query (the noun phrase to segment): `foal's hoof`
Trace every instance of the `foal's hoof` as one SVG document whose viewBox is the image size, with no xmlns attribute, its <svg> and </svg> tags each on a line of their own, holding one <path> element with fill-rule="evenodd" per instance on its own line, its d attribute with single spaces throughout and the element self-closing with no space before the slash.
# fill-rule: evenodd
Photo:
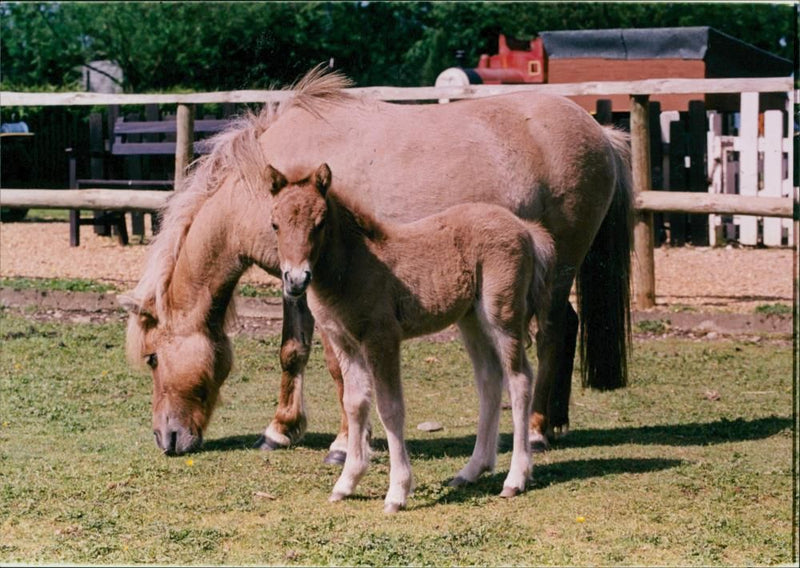
<svg viewBox="0 0 800 568">
<path fill-rule="evenodd" d="M 271 451 L 279 449 L 283 449 L 286 447 L 266 436 L 261 435 L 255 443 L 254 442 L 253 448 L 258 449 L 265 451 Z"/>
<path fill-rule="evenodd" d="M 398 503 L 385 503 L 383 511 L 386 514 L 395 514 L 406 507 Z"/>
<path fill-rule="evenodd" d="M 341 466 L 345 463 L 346 457 L 346 452 L 339 450 L 331 450 L 326 456 L 323 461 L 324 464 L 331 465 L 336 465 Z"/>
<path fill-rule="evenodd" d="M 522 492 L 518 488 L 512 487 L 504 486 L 499 496 L 502 498 L 512 498 L 517 496 Z"/>
<path fill-rule="evenodd" d="M 448 485 L 451 487 L 462 487 L 468 485 L 470 482 L 466 479 L 460 476 L 457 476 L 451 480 Z"/>
</svg>

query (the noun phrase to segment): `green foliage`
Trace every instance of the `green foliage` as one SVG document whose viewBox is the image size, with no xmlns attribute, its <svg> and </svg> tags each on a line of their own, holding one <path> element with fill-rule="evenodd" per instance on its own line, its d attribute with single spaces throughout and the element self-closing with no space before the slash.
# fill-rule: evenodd
<svg viewBox="0 0 800 568">
<path fill-rule="evenodd" d="M 37 3 L 7 2 L 0 5 L 2 83 L 5 89 L 73 89 L 80 79 L 79 66 L 94 60 L 112 59 L 124 69 L 126 92 L 150 92 L 176 89 L 209 90 L 261 88 L 290 83 L 317 63 L 330 61 L 362 86 L 381 84 L 403 86 L 430 85 L 441 70 L 455 64 L 456 51 L 463 50 L 465 65 L 475 65 L 481 53 L 496 53 L 498 33 L 524 38 L 549 30 L 631 27 L 711 26 L 763 49 L 791 59 L 794 53 L 794 6 L 784 4 L 634 3 L 364 2 L 195 2 Z"/>
<path fill-rule="evenodd" d="M 289 451 L 266 453 L 249 449 L 273 413 L 280 374 L 278 337 L 235 337 L 236 368 L 223 389 L 224 402 L 211 422 L 203 452 L 169 459 L 156 450 L 150 430 L 150 378 L 129 370 L 124 359 L 124 324 L 50 324 L 30 320 L 0 310 L 0 564 L 413 565 L 773 565 L 793 563 L 793 481 L 792 346 L 784 342 L 698 342 L 677 339 L 638 341 L 634 350 L 630 388 L 602 393 L 582 390 L 574 376 L 571 433 L 549 452 L 535 456 L 530 491 L 510 501 L 497 497 L 510 460 L 510 416 L 503 411 L 497 471 L 468 488 L 451 488 L 446 483 L 467 460 L 474 442 L 477 403 L 467 355 L 458 342 L 408 341 L 402 347 L 408 445 L 417 486 L 407 510 L 394 517 L 383 516 L 381 503 L 389 479 L 385 433 L 374 415 L 373 461 L 354 498 L 334 505 L 325 501 L 340 470 L 321 463 L 338 425 L 338 407 L 318 342 L 314 345 L 304 384 L 311 421 L 304 442 Z M 422 433 L 413 426 L 430 418 L 442 422 L 444 431 Z M 713 402 L 702 395 L 710 388 L 721 394 Z"/>
</svg>

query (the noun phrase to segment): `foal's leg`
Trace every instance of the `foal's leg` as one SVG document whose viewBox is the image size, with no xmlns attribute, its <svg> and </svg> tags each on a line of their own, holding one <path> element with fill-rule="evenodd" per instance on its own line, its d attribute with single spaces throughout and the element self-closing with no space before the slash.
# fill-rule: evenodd
<svg viewBox="0 0 800 568">
<path fill-rule="evenodd" d="M 523 350 L 524 343 L 521 338 L 507 336 L 499 338 L 498 348 L 501 353 L 501 365 L 508 384 L 512 409 L 513 431 L 513 446 L 511 463 L 500 497 L 513 497 L 524 491 L 531 472 L 531 455 L 528 431 L 532 394 L 533 372 Z"/>
<path fill-rule="evenodd" d="M 534 390 L 532 414 L 530 420 L 529 438 L 533 451 L 540 452 L 549 449 L 549 443 L 547 438 L 549 406 L 557 373 L 566 367 L 561 362 L 567 355 L 565 347 L 566 331 L 567 307 L 570 289 L 574 278 L 575 268 L 560 266 L 556 269 L 549 314 L 546 322 L 540 322 L 536 338 L 538 369 Z M 561 380 L 571 380 L 571 375 Z"/>
<path fill-rule="evenodd" d="M 405 411 L 400 372 L 400 339 L 392 336 L 387 337 L 376 331 L 366 347 L 368 363 L 373 375 L 377 409 L 386 433 L 390 460 L 390 473 L 389 488 L 385 498 L 384 513 L 394 513 L 405 507 L 413 485 L 410 461 L 404 439 Z"/>
<path fill-rule="evenodd" d="M 458 486 L 474 482 L 485 472 L 493 471 L 496 463 L 502 390 L 502 371 L 497 353 L 494 348 L 492 339 L 486 334 L 476 312 L 472 312 L 458 322 L 463 342 L 472 362 L 476 386 L 479 398 L 479 412 L 475 446 L 471 458 L 451 482 L 451 486 Z"/>
<path fill-rule="evenodd" d="M 345 352 L 342 347 L 332 342 L 331 347 L 342 369 L 344 381 L 343 406 L 348 422 L 347 451 L 343 469 L 333 489 L 329 500 L 332 502 L 339 501 L 351 495 L 368 468 L 370 452 L 367 426 L 371 402 L 372 377 L 367 365 L 358 350 L 349 350 Z"/>
<path fill-rule="evenodd" d="M 299 441 L 305 433 L 307 424 L 303 395 L 303 373 L 309 357 L 314 326 L 314 321 L 304 296 L 295 300 L 290 300 L 284 297 L 283 308 L 282 342 L 280 356 L 282 371 L 278 406 L 273 420 L 254 446 L 264 450 L 271 450 L 287 447 Z"/>
</svg>

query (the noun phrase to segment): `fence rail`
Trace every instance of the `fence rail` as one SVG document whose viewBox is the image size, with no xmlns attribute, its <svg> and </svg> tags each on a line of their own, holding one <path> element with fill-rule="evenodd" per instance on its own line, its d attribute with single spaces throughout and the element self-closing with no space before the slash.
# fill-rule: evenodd
<svg viewBox="0 0 800 568">
<path fill-rule="evenodd" d="M 635 193 L 636 223 L 634 231 L 635 263 L 633 276 L 636 305 L 642 310 L 655 305 L 653 212 L 672 212 L 794 218 L 797 225 L 797 195 L 793 198 L 653 191 L 650 170 L 650 144 L 648 104 L 650 95 L 671 94 L 711 94 L 742 93 L 751 99 L 759 93 L 787 93 L 795 104 L 800 103 L 800 91 L 794 91 L 792 77 L 748 79 L 653 79 L 637 81 L 593 82 L 570 84 L 510 85 L 482 85 L 408 88 L 374 87 L 347 89 L 353 94 L 391 101 L 440 101 L 491 96 L 523 91 L 569 96 L 591 95 L 596 96 L 629 95 L 631 102 L 632 166 Z M 5 106 L 39 106 L 177 104 L 179 141 L 176 157 L 176 179 L 183 175 L 185 166 L 190 160 L 193 115 L 188 105 L 207 103 L 273 103 L 287 100 L 292 91 L 257 91 L 251 90 L 208 93 L 172 94 L 25 93 L 0 91 L 0 102 Z M 107 190 L 96 189 L 64 190 L 0 189 L 0 204 L 7 207 L 78 208 L 130 210 L 156 210 L 164 204 L 170 192 Z"/>
<path fill-rule="evenodd" d="M 550 84 L 449 86 L 443 87 L 391 87 L 381 86 L 346 89 L 351 93 L 391 101 L 403 101 L 477 98 L 523 91 L 530 91 L 565 96 L 597 95 L 601 96 L 624 95 L 688 94 L 697 93 L 716 94 L 749 92 L 766 93 L 792 91 L 793 85 L 791 76 L 774 78 L 692 79 L 653 79 L 634 81 L 614 81 Z M 276 103 L 287 99 L 292 93 L 287 90 L 243 90 L 184 94 L 111 94 L 78 92 L 62 93 L 32 93 L 8 91 L 0 91 L 0 100 L 3 106 L 41 106 L 169 104 L 242 103 Z"/>
</svg>

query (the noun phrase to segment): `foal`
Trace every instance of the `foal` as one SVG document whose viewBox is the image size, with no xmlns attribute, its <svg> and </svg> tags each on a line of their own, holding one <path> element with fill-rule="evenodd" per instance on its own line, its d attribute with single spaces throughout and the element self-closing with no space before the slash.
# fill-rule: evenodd
<svg viewBox="0 0 800 568">
<path fill-rule="evenodd" d="M 392 514 L 405 506 L 412 487 L 410 464 L 404 441 L 404 405 L 399 370 L 400 340 L 434 332 L 457 322 L 471 359 L 480 400 L 477 437 L 473 455 L 451 484 L 468 484 L 495 467 L 503 383 L 508 384 L 513 414 L 513 449 L 511 465 L 500 496 L 512 497 L 524 490 L 530 474 L 530 447 L 528 429 L 533 373 L 525 354 L 530 318 L 547 312 L 547 280 L 554 254 L 551 236 L 539 224 L 522 221 L 502 207 L 483 204 L 460 205 L 410 224 L 381 223 L 346 204 L 331 191 L 331 170 L 323 163 L 313 175 L 289 183 L 284 175 L 270 166 L 267 172 L 274 198 L 272 222 L 277 238 L 284 294 L 295 297 L 307 292 L 309 307 L 328 339 L 344 375 L 344 407 L 349 426 L 346 462 L 329 500 L 337 501 L 352 494 L 369 463 L 368 421 L 373 387 L 380 417 L 385 428 L 390 456 L 390 483 L 384 510 Z"/>
</svg>

